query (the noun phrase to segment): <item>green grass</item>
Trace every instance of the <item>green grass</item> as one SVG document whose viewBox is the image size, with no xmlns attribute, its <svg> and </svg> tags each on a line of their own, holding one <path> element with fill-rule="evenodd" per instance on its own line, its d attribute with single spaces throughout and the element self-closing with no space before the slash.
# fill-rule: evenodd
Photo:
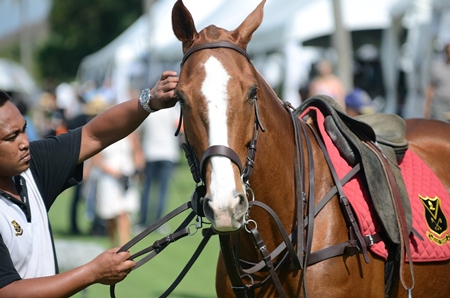
<svg viewBox="0 0 450 298">
<path fill-rule="evenodd" d="M 159 297 L 172 283 L 184 267 L 203 238 L 199 230 L 197 234 L 183 238 L 172 244 L 154 258 L 136 270 L 131 272 L 125 280 L 116 285 L 116 298 L 141 297 Z M 215 270 L 219 248 L 218 237 L 213 236 L 200 256 L 183 280 L 169 297 L 182 297 L 186 298 L 193 297 L 199 298 L 216 297 L 215 290 Z M 86 220 L 84 216 L 84 202 L 79 205 L 79 223 L 83 233 L 79 236 L 70 235 L 69 228 L 70 197 L 72 192 L 70 188 L 59 197 L 50 211 L 49 215 L 54 234 L 56 240 L 81 241 L 88 243 L 95 243 L 107 249 L 109 245 L 107 237 L 92 236 L 88 234 L 90 224 Z M 189 200 L 195 185 L 184 158 L 178 167 L 170 187 L 167 213 Z M 72 296 L 79 298 L 96 298 L 109 297 L 109 286 L 96 284 L 89 287 L 83 292 Z M 141 248 L 152 245 L 154 241 L 164 236 L 153 232 L 132 249 L 132 253 Z M 175 228 L 188 214 L 188 210 L 170 222 L 171 229 Z"/>
</svg>

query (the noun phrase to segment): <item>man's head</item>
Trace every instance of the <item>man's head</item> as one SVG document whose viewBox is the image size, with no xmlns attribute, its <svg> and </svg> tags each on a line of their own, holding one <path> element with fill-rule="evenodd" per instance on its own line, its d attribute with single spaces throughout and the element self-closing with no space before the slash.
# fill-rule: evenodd
<svg viewBox="0 0 450 298">
<path fill-rule="evenodd" d="M 30 162 L 29 141 L 25 131 L 27 123 L 17 108 L 11 101 L 9 95 L 4 92 L 0 91 L 0 180 L 8 178 L 17 175 L 26 170 L 29 166 Z"/>
<path fill-rule="evenodd" d="M 0 90 L 0 107 L 4 105 L 5 103 L 6 102 L 10 100 L 11 99 L 9 95 L 5 92 Z"/>
<path fill-rule="evenodd" d="M 322 76 L 326 76 L 333 73 L 333 66 L 331 62 L 327 60 L 322 60 L 316 63 L 316 70 L 318 74 Z"/>
<path fill-rule="evenodd" d="M 378 112 L 379 108 L 378 103 L 372 100 L 367 92 L 359 88 L 355 88 L 353 91 L 348 94 L 345 99 L 346 104 L 347 114 L 354 117 L 354 116 L 366 114 L 373 114 Z"/>
</svg>

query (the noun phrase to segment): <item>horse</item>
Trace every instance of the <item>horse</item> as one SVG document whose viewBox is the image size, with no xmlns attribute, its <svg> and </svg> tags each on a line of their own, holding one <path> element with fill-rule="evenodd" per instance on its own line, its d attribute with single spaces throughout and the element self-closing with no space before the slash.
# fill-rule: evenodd
<svg viewBox="0 0 450 298">
<path fill-rule="evenodd" d="M 264 0 L 251 12 L 235 30 L 230 31 L 210 25 L 197 32 L 192 16 L 181 0 L 177 0 L 172 11 L 172 25 L 175 36 L 182 44 L 183 56 L 176 93 L 181 107 L 186 145 L 186 152 L 194 177 L 201 190 L 194 194 L 199 213 L 211 222 L 211 226 L 219 236 L 221 248 L 218 259 L 216 274 L 217 297 L 351 297 L 406 297 L 412 293 L 418 297 L 443 297 L 443 293 L 450 293 L 450 284 L 446 275 L 450 268 L 449 261 L 415 263 L 400 261 L 402 270 L 393 271 L 396 276 L 391 280 L 390 289 L 386 291 L 386 259 L 367 249 L 366 243 L 375 241 L 371 238 L 355 237 L 357 227 L 343 215 L 345 208 L 348 216 L 352 214 L 347 205 L 342 205 L 343 196 L 338 185 L 317 134 L 316 127 L 292 111 L 293 107 L 282 101 L 254 66 L 246 51 L 247 46 L 263 18 Z M 450 125 L 442 122 L 420 119 L 406 120 L 406 135 L 410 149 L 418 154 L 436 173 L 448 191 L 450 187 L 450 175 L 448 171 L 450 164 Z M 339 251 L 325 257 L 318 252 L 329 252 L 339 246 Z M 404 277 L 398 277 L 400 271 L 405 272 Z"/>
</svg>

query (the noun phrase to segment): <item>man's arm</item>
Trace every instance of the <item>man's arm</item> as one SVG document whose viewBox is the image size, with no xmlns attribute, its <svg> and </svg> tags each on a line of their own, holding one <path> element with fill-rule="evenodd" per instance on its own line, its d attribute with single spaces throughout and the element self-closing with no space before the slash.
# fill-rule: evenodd
<svg viewBox="0 0 450 298">
<path fill-rule="evenodd" d="M 17 280 L 0 289 L 0 297 L 5 298 L 35 297 L 36 298 L 69 297 L 89 286 L 95 283 L 99 283 L 107 285 L 114 284 L 124 279 L 135 265 L 134 261 L 128 260 L 130 253 L 126 252 L 116 253 L 119 248 L 115 248 L 106 251 L 98 256 L 92 261 L 84 265 L 68 271 L 52 276 Z"/>
<path fill-rule="evenodd" d="M 144 121 L 148 114 L 141 106 L 138 99 L 133 99 L 116 105 L 95 117 L 83 127 L 82 134 L 82 140 L 78 162 L 80 163 L 91 157 L 113 143 L 123 138 L 132 132 Z M 176 72 L 170 71 L 165 71 L 155 86 L 151 91 L 152 97 L 150 104 L 152 109 L 155 110 L 166 108 L 173 107 L 177 101 L 174 90 L 178 81 L 178 77 L 176 77 Z"/>
</svg>

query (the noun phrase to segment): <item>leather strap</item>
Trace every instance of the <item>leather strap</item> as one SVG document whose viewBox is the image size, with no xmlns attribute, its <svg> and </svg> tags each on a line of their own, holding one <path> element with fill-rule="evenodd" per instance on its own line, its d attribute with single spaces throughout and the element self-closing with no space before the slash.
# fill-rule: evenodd
<svg viewBox="0 0 450 298">
<path fill-rule="evenodd" d="M 179 284 L 188 272 L 198 258 L 201 253 L 208 242 L 210 240 L 211 236 L 215 234 L 212 228 L 209 228 L 205 230 L 202 230 L 207 232 L 203 233 L 203 238 L 201 242 L 192 256 L 181 272 L 172 284 L 160 297 L 160 298 L 164 297 L 168 297 L 172 292 Z"/>
<path fill-rule="evenodd" d="M 336 171 L 327 150 L 326 150 L 325 146 L 315 130 L 313 130 L 314 135 L 323 153 L 338 191 L 339 197 L 339 201 L 341 205 L 345 211 L 344 215 L 346 218 L 347 224 L 352 228 L 357 239 L 361 250 L 362 250 L 364 258 L 366 263 L 369 263 L 370 261 L 368 254 L 367 247 L 365 244 L 356 219 L 354 215 L 347 197 L 343 189 L 343 185 L 341 184 Z"/>
<path fill-rule="evenodd" d="M 242 281 L 240 273 L 238 269 L 240 267 L 237 261 L 231 241 L 231 237 L 230 233 L 226 233 L 222 234 L 219 234 L 221 251 L 225 266 L 232 285 L 233 292 L 234 292 L 237 298 L 248 298 L 253 297 L 253 293 L 249 296 L 247 295 L 253 292 L 250 286 L 245 285 Z"/>
<path fill-rule="evenodd" d="M 240 173 L 242 173 L 242 165 L 238 155 L 237 154 L 234 150 L 226 146 L 220 145 L 213 145 L 215 146 L 211 146 L 203 153 L 202 158 L 200 164 L 201 177 L 204 178 L 205 176 L 206 162 L 210 157 L 215 156 L 221 156 L 229 158 L 232 162 L 236 164 L 238 168 Z"/>
<path fill-rule="evenodd" d="M 205 49 L 222 48 L 228 48 L 234 50 L 238 52 L 242 55 L 251 63 L 251 60 L 249 56 L 244 49 L 230 42 L 224 41 L 216 41 L 218 42 L 213 42 L 200 44 L 192 47 L 188 50 L 187 50 L 182 59 L 181 63 L 180 68 L 182 68 L 187 59 L 195 52 L 201 50 Z"/>
<path fill-rule="evenodd" d="M 250 234 L 251 234 L 257 249 L 260 253 L 263 260 L 269 270 L 269 273 L 275 286 L 277 290 L 278 295 L 282 298 L 286 298 L 287 297 L 284 290 L 282 286 L 282 284 L 274 268 L 274 266 L 271 258 L 267 248 L 259 233 L 259 232 L 256 228 L 250 230 Z"/>
</svg>

